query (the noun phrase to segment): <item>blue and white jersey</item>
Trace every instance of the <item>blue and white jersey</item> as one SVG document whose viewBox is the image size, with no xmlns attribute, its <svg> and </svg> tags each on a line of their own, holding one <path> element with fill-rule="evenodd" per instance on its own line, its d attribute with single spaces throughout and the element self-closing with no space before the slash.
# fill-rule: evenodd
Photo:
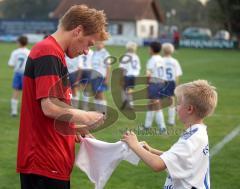
<svg viewBox="0 0 240 189">
<path fill-rule="evenodd" d="M 151 76 L 150 83 L 158 83 L 159 81 L 163 81 L 165 77 L 164 76 L 164 63 L 162 57 L 159 55 L 154 55 L 148 60 L 147 65 L 147 75 Z"/>
<path fill-rule="evenodd" d="M 80 56 L 78 56 L 74 58 L 70 58 L 67 56 L 65 56 L 65 59 L 67 64 L 68 72 L 70 73 L 77 72 L 75 71 L 79 70 L 79 66 Z"/>
<path fill-rule="evenodd" d="M 119 67 L 124 69 L 125 70 L 125 74 L 123 75 L 128 76 L 132 76 L 136 77 L 139 76 L 141 68 L 141 65 L 139 57 L 134 53 L 126 53 L 123 57 L 121 62 L 120 63 Z"/>
<path fill-rule="evenodd" d="M 111 59 L 107 59 L 110 55 L 108 51 L 104 48 L 103 49 L 94 51 L 92 57 L 92 70 L 93 68 L 94 72 L 92 72 L 92 78 L 101 77 L 105 78 L 106 76 L 108 66 L 110 66 L 109 61 L 107 61 Z"/>
<path fill-rule="evenodd" d="M 92 58 L 93 52 L 90 48 L 89 51 L 87 55 L 83 55 L 85 54 L 79 56 L 79 62 L 78 67 L 82 70 L 88 70 L 92 69 Z"/>
<path fill-rule="evenodd" d="M 205 125 L 201 124 L 195 124 L 187 129 L 186 131 L 174 145 L 167 151 L 163 153 L 160 157 L 164 162 L 167 168 L 168 175 L 165 182 L 164 189 L 190 189 L 194 187 L 198 189 L 210 189 L 209 164 L 209 153 L 208 138 L 207 129 Z"/>
<path fill-rule="evenodd" d="M 165 67 L 164 75 L 165 79 L 163 80 L 170 81 L 176 81 L 176 78 L 182 75 L 182 70 L 179 63 L 175 58 L 169 57 L 163 57 L 163 60 Z"/>
<path fill-rule="evenodd" d="M 15 50 L 12 52 L 9 60 L 8 63 L 9 66 L 13 66 L 14 68 L 14 72 L 17 73 L 24 74 L 24 72 L 26 64 L 27 59 L 30 52 L 30 50 L 29 49 L 24 47 L 25 48 L 19 48 Z"/>
</svg>

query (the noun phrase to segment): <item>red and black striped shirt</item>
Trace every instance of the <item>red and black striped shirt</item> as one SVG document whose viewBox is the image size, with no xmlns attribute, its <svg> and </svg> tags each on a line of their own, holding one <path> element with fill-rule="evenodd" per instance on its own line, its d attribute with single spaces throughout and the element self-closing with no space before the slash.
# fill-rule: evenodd
<svg viewBox="0 0 240 189">
<path fill-rule="evenodd" d="M 65 59 L 65 55 L 63 50 L 52 36 L 49 37 L 38 43 L 33 47 L 28 58 L 24 74 L 23 91 L 21 113 L 19 135 L 17 166 L 17 172 L 24 173 L 29 173 L 42 175 L 51 178 L 63 180 L 68 180 L 74 163 L 74 154 L 75 136 L 62 133 L 56 129 L 56 123 L 54 119 L 45 116 L 41 107 L 41 98 L 55 97 L 68 104 L 70 103 L 71 90 L 67 78 L 68 73 Z"/>
</svg>

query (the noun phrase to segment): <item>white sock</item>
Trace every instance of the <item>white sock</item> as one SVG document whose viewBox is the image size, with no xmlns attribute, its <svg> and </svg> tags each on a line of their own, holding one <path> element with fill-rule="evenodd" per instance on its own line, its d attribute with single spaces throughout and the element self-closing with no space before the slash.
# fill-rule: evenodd
<svg viewBox="0 0 240 189">
<path fill-rule="evenodd" d="M 103 113 L 107 114 L 107 101 L 105 100 L 99 100 L 100 108 L 100 112 L 105 112 Z"/>
<path fill-rule="evenodd" d="M 83 110 L 87 111 L 88 110 L 88 106 L 89 98 L 88 93 L 84 93 L 82 99 L 82 106 Z"/>
<path fill-rule="evenodd" d="M 105 112 L 106 114 L 107 106 L 106 108 L 107 104 L 106 100 L 94 100 L 95 106 L 96 111 L 103 112 Z"/>
<path fill-rule="evenodd" d="M 12 98 L 11 101 L 11 114 L 13 115 L 17 115 L 18 113 L 18 100 Z"/>
<path fill-rule="evenodd" d="M 159 127 L 159 129 L 167 128 L 166 127 L 164 119 L 164 116 L 162 110 L 158 110 L 157 112 L 156 110 L 156 120 L 157 124 Z"/>
<path fill-rule="evenodd" d="M 78 108 L 79 98 L 78 96 L 72 96 L 71 100 L 72 104 L 73 107 Z"/>
<path fill-rule="evenodd" d="M 134 105 L 133 98 L 132 94 L 129 94 L 127 95 L 128 99 L 129 105 L 133 107 Z"/>
<path fill-rule="evenodd" d="M 156 111 L 147 111 L 146 116 L 145 123 L 144 127 L 146 128 L 150 128 L 152 125 L 153 120 L 155 112 Z"/>
<path fill-rule="evenodd" d="M 99 109 L 99 100 L 95 99 L 94 101 L 95 107 L 95 111 L 99 111 L 100 107 Z"/>
<path fill-rule="evenodd" d="M 174 125 L 175 125 L 175 120 L 176 108 L 174 107 L 169 107 L 168 110 L 168 123 Z"/>
</svg>

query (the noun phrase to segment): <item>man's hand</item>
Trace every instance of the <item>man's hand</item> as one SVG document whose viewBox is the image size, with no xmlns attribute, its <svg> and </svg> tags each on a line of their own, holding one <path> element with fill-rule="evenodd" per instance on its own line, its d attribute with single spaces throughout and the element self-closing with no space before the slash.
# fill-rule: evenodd
<svg viewBox="0 0 240 189">
<path fill-rule="evenodd" d="M 95 129 L 104 123 L 105 118 L 104 114 L 98 112 L 92 111 L 87 112 L 85 111 L 81 111 L 80 109 L 79 116 L 81 117 L 79 121 L 78 120 L 76 124 L 80 124 L 80 127 L 78 128 L 84 127 L 89 130 L 91 130 Z M 78 126 L 79 125 L 75 126 L 78 127 Z"/>
<path fill-rule="evenodd" d="M 84 126 L 77 126 L 75 127 L 79 129 L 77 129 L 77 134 L 75 136 L 75 141 L 76 143 L 80 143 L 83 138 L 95 138 L 87 129 L 83 129 Z M 85 128 L 87 127 L 86 125 Z"/>
<path fill-rule="evenodd" d="M 105 119 L 105 116 L 101 113 L 93 111 L 85 111 L 77 109 L 75 109 L 69 105 L 63 102 L 56 98 L 43 98 L 41 101 L 42 110 L 45 116 L 62 121 L 70 122 L 74 123 L 78 125 L 86 125 L 88 128 L 88 130 L 92 130 L 103 124 Z"/>
</svg>

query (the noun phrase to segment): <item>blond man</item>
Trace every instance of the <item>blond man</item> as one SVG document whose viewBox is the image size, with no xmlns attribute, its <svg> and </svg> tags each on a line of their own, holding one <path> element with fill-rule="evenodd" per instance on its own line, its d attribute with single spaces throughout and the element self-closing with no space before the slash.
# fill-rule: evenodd
<svg viewBox="0 0 240 189">
<path fill-rule="evenodd" d="M 25 71 L 20 125 L 17 162 L 17 172 L 20 173 L 21 189 L 70 189 L 70 175 L 74 164 L 75 142 L 81 140 L 79 136 L 72 132 L 75 127 L 75 123 L 84 125 L 88 128 L 91 126 L 95 126 L 103 123 L 103 115 L 96 112 L 86 112 L 71 107 L 71 90 L 69 82 L 67 78 L 68 71 L 65 59 L 65 53 L 69 58 L 74 58 L 81 54 L 87 54 L 89 50 L 89 46 L 93 46 L 96 41 L 106 40 L 108 36 L 106 29 L 106 18 L 103 12 L 80 5 L 75 5 L 70 8 L 59 21 L 59 25 L 57 31 L 33 47 L 28 58 Z M 66 123 L 63 128 L 59 127 Z"/>
<path fill-rule="evenodd" d="M 180 120 L 183 124 L 186 130 L 175 144 L 168 150 L 164 152 L 151 147 L 145 143 L 144 147 L 143 149 L 136 136 L 133 132 L 128 132 L 124 135 L 122 140 L 126 142 L 133 151 L 150 167 L 155 171 L 160 171 L 167 170 L 168 174 L 164 187 L 165 188 L 178 189 L 189 188 L 210 188 L 209 165 L 209 144 L 208 140 L 207 127 L 204 123 L 204 118 L 212 114 L 217 104 L 217 93 L 214 86 L 211 86 L 206 80 L 198 80 L 180 85 L 174 90 L 177 98 L 177 112 Z"/>
</svg>

